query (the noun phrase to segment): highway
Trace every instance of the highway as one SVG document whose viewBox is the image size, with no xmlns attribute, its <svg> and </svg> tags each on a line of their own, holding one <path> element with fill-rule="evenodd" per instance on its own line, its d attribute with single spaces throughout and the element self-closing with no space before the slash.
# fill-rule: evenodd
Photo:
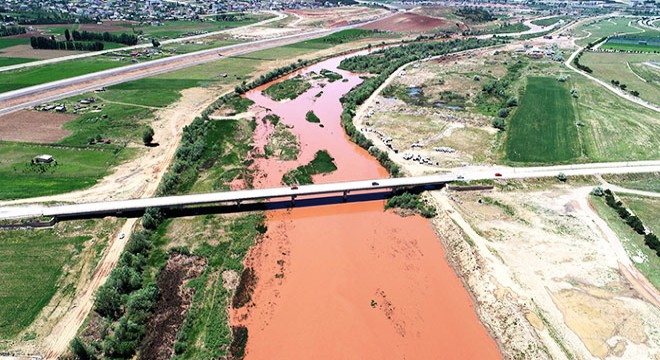
<svg viewBox="0 0 660 360">
<path fill-rule="evenodd" d="M 89 91 L 100 88 L 176 70 L 221 59 L 218 55 L 225 56 L 234 56 L 285 45 L 320 37 L 355 26 L 351 26 L 317 30 L 270 39 L 262 40 L 193 52 L 111 69 L 20 89 L 0 94 L 0 115 L 43 103 L 76 95 Z M 54 94 L 48 95 L 49 91 Z"/>
<path fill-rule="evenodd" d="M 266 199 L 289 198 L 327 194 L 345 194 L 357 191 L 390 189 L 402 187 L 411 187 L 431 185 L 439 185 L 460 180 L 512 179 L 550 177 L 557 176 L 561 171 L 567 176 L 590 175 L 613 173 L 641 173 L 660 172 L 660 161 L 640 161 L 632 162 L 602 163 L 521 168 L 498 167 L 486 168 L 469 168 L 457 169 L 454 173 L 413 177 L 376 179 L 322 184 L 303 185 L 296 187 L 285 187 L 234 191 L 124 200 L 54 206 L 34 205 L 0 208 L 0 219 L 18 219 L 22 218 L 78 216 L 113 214 L 129 211 L 140 211 L 150 207 L 181 207 L 199 205 L 226 203 L 236 203 Z"/>
</svg>

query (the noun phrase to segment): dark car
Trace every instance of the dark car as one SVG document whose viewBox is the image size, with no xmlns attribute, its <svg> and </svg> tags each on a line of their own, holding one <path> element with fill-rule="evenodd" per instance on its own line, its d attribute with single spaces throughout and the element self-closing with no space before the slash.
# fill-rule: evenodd
<svg viewBox="0 0 660 360">
<path fill-rule="evenodd" d="M 501 177 L 503 175 L 500 173 L 495 173 L 496 178 L 497 177 Z"/>
<path fill-rule="evenodd" d="M 370 184 L 373 186 L 378 186 L 379 184 L 379 183 L 375 181 Z"/>
<path fill-rule="evenodd" d="M 291 190 L 298 190 L 298 186 L 294 185 L 295 186 L 291 186 Z"/>
</svg>

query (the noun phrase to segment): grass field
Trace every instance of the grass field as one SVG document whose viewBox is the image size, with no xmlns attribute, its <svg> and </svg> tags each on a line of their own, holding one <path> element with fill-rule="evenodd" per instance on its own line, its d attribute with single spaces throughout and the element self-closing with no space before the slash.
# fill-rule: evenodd
<svg viewBox="0 0 660 360">
<path fill-rule="evenodd" d="M 558 17 L 553 17 L 544 19 L 534 20 L 530 22 L 533 24 L 539 26 L 546 27 L 554 24 L 562 20 L 566 21 L 570 21 L 576 17 L 570 16 L 556 16 Z"/>
<path fill-rule="evenodd" d="M 62 227 L 58 225 L 55 229 L 0 231 L 0 278 L 0 304 L 0 339 L 10 339 L 32 323 L 43 307 L 47 304 L 58 289 L 58 281 L 63 271 L 65 264 L 70 263 L 73 256 L 86 240 L 91 239 L 91 234 L 74 236 L 62 231 Z"/>
<path fill-rule="evenodd" d="M 68 78 L 126 65 L 124 62 L 113 61 L 104 57 L 96 57 L 92 59 L 81 59 L 23 69 L 4 72 L 0 78 L 0 93 L 49 82 Z"/>
<path fill-rule="evenodd" d="M 6 58 L 0 57 L 0 67 L 8 66 L 18 64 L 35 61 L 38 59 L 20 58 Z"/>
<path fill-rule="evenodd" d="M 635 213 L 643 222 L 646 227 L 650 228 L 653 233 L 660 233 L 660 198 L 652 198 L 631 194 L 617 193 L 623 203 Z"/>
<path fill-rule="evenodd" d="M 602 45 L 599 49 L 608 50 L 615 50 L 637 52 L 660 53 L 660 46 L 649 45 L 637 44 L 630 44 L 616 43 L 609 41 Z"/>
<path fill-rule="evenodd" d="M 105 151 L 97 150 L 65 149 L 32 144 L 0 142 L 0 200 L 42 196 L 67 192 L 84 188 L 94 185 L 98 179 L 105 175 L 109 167 L 118 163 L 130 155 L 129 151 L 123 150 L 116 155 L 113 148 Z M 42 169 L 30 164 L 32 157 L 43 154 L 51 154 L 57 162 L 57 166 L 46 166 Z"/>
<path fill-rule="evenodd" d="M 626 18 L 611 18 L 602 20 L 594 24 L 580 26 L 575 31 L 576 37 L 589 36 L 583 39 L 574 41 L 579 45 L 583 46 L 591 42 L 599 39 L 603 37 L 617 33 L 627 33 L 642 32 L 642 29 L 628 25 L 634 19 Z"/>
<path fill-rule="evenodd" d="M 642 236 L 633 231 L 617 214 L 615 210 L 611 208 L 607 205 L 602 197 L 592 197 L 591 202 L 594 206 L 600 217 L 604 219 L 616 234 L 630 257 L 643 255 L 645 261 L 641 263 L 633 262 L 635 265 L 656 288 L 660 289 L 660 257 L 645 244 Z M 657 217 L 658 206 L 656 201 L 655 212 Z M 645 222 L 647 221 L 640 214 L 640 218 Z M 632 205 L 625 203 L 626 207 Z"/>
<path fill-rule="evenodd" d="M 597 53 L 585 52 L 579 61 L 594 70 L 592 75 L 608 83 L 612 80 L 616 80 L 627 85 L 627 90 L 634 90 L 640 93 L 639 98 L 653 103 L 660 104 L 660 83 L 657 78 L 649 76 L 655 72 L 650 68 L 643 64 L 650 61 L 660 61 L 660 54 L 633 54 L 611 53 Z"/>
<path fill-rule="evenodd" d="M 648 174 L 619 174 L 601 175 L 607 182 L 618 185 L 622 187 L 646 191 L 660 192 L 660 173 L 652 173 Z M 660 232 L 659 228 L 658 232 Z"/>
<path fill-rule="evenodd" d="M 559 82 L 552 78 L 530 77 L 518 108 L 509 122 L 505 147 L 507 159 L 516 162 L 562 162 L 577 158 L 581 156 L 580 144 L 572 98 L 566 85 Z"/>
<path fill-rule="evenodd" d="M 657 135 L 660 131 L 660 123 L 656 112 L 642 107 L 620 97 L 597 85 L 592 81 L 581 76 L 576 76 L 571 80 L 579 95 L 577 100 L 579 119 L 587 125 L 581 128 L 584 152 L 591 161 L 619 161 L 660 159 L 660 139 Z"/>
<path fill-rule="evenodd" d="M 30 44 L 30 40 L 25 38 L 0 38 L 0 49 L 1 49 L 18 45 Z M 1 57 L 1 53 L 0 51 L 0 55 Z"/>
<path fill-rule="evenodd" d="M 270 14 L 247 14 L 243 20 L 233 21 L 222 21 L 214 22 L 208 21 L 204 22 L 194 21 L 164 21 L 162 26 L 138 26 L 134 27 L 129 25 L 123 27 L 122 31 L 143 31 L 146 37 L 167 38 L 174 38 L 180 35 L 196 31 L 205 31 L 210 32 L 233 28 L 251 24 L 274 17 Z"/>
</svg>

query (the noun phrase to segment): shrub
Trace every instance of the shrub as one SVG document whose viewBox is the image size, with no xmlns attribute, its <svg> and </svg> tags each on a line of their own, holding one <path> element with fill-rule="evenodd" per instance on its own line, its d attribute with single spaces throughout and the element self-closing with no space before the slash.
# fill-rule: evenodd
<svg viewBox="0 0 660 360">
<path fill-rule="evenodd" d="M 151 144 L 153 140 L 154 132 L 153 128 L 151 126 L 147 126 L 143 132 L 142 136 L 143 142 L 145 145 L 149 145 Z"/>
</svg>

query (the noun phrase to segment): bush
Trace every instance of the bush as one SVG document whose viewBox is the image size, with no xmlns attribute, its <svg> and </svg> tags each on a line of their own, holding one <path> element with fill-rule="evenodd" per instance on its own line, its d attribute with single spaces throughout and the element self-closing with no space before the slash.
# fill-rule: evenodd
<svg viewBox="0 0 660 360">
<path fill-rule="evenodd" d="M 505 108 L 500 108 L 497 114 L 499 118 L 506 118 L 509 114 L 509 110 Z"/>
<path fill-rule="evenodd" d="M 506 123 L 505 119 L 501 118 L 498 117 L 498 118 L 493 119 L 491 123 L 493 127 L 498 129 L 502 131 L 505 131 L 506 127 Z"/>
<path fill-rule="evenodd" d="M 73 353 L 76 358 L 82 360 L 92 360 L 96 358 L 92 349 L 84 342 L 78 337 L 76 337 L 71 341 L 70 345 Z"/>
<path fill-rule="evenodd" d="M 143 142 L 145 145 L 149 145 L 151 144 L 153 140 L 154 132 L 153 128 L 151 126 L 147 126 L 143 132 L 142 136 Z"/>
</svg>

